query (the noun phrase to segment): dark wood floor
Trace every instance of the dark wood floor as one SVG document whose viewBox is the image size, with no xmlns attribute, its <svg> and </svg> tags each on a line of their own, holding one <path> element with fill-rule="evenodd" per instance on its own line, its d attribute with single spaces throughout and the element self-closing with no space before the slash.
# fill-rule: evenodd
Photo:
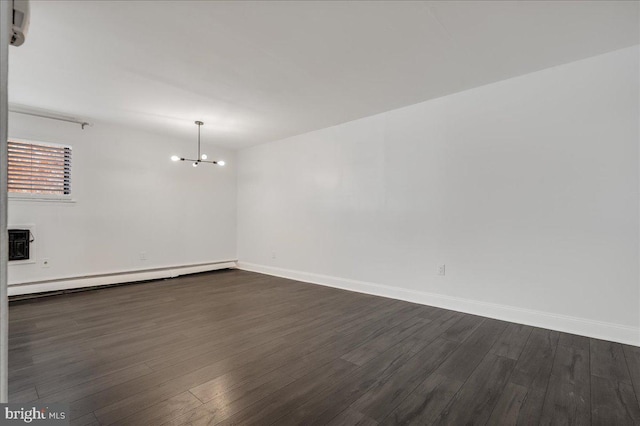
<svg viewBox="0 0 640 426">
<path fill-rule="evenodd" d="M 12 304 L 10 311 L 10 389 L 12 401 L 69 402 L 74 425 L 192 425 L 216 424 L 231 425 L 365 425 L 412 424 L 485 425 L 536 424 L 613 425 L 640 424 L 640 348 L 479 317 L 431 307 L 317 286 L 248 272 L 229 270 L 137 285 L 115 287 Z"/>
</svg>

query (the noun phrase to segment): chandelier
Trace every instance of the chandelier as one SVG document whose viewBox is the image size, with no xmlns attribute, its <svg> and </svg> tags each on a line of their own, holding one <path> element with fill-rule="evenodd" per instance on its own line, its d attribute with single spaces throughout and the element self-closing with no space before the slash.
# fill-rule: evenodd
<svg viewBox="0 0 640 426">
<path fill-rule="evenodd" d="M 202 125 L 205 124 L 201 121 L 195 121 L 195 123 L 198 127 L 197 153 L 196 159 L 192 159 L 180 157 L 176 155 L 171 156 L 171 160 L 176 162 L 179 161 L 187 161 L 192 162 L 193 167 L 197 167 L 200 163 L 204 163 L 215 164 L 220 166 L 224 166 L 226 162 L 219 160 L 221 161 L 207 161 L 207 154 L 201 154 L 200 130 Z"/>
</svg>

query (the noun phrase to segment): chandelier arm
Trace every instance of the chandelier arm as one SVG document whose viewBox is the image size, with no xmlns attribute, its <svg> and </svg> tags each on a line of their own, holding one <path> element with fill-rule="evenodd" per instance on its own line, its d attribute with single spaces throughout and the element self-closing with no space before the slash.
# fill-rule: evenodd
<svg viewBox="0 0 640 426">
<path fill-rule="evenodd" d="M 191 161 L 201 163 L 219 164 L 220 160 L 214 161 L 206 160 L 194 159 L 184 158 L 180 158 L 181 161 Z"/>
</svg>

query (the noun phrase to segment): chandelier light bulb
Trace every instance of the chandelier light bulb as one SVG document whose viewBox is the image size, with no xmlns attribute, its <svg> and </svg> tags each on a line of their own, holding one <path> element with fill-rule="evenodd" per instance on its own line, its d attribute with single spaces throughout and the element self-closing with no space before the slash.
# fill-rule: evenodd
<svg viewBox="0 0 640 426">
<path fill-rule="evenodd" d="M 193 163 L 193 167 L 197 167 L 198 165 L 198 161 L 196 161 Z"/>
<path fill-rule="evenodd" d="M 180 159 L 181 158 L 176 155 L 172 155 L 174 156 L 171 156 L 171 160 L 175 162 L 175 161 L 179 161 Z"/>
<path fill-rule="evenodd" d="M 226 164 L 225 161 L 221 161 L 223 160 L 217 162 L 217 164 L 221 166 L 224 166 Z"/>
<path fill-rule="evenodd" d="M 202 160 L 206 160 L 208 158 L 206 154 L 202 154 L 201 157 Z"/>
</svg>

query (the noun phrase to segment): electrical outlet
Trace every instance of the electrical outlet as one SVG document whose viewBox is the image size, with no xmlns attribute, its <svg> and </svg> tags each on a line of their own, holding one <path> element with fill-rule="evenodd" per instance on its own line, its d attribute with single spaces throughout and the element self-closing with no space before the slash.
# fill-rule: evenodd
<svg viewBox="0 0 640 426">
<path fill-rule="evenodd" d="M 140 252 L 139 259 L 143 261 L 147 260 L 147 253 L 143 251 L 144 252 Z"/>
<path fill-rule="evenodd" d="M 50 266 L 50 262 L 48 258 L 43 258 L 42 261 L 42 265 L 41 263 L 42 268 L 48 268 Z"/>
<path fill-rule="evenodd" d="M 443 264 L 438 266 L 438 275 L 441 276 L 445 276 L 446 270 L 446 265 Z"/>
</svg>

